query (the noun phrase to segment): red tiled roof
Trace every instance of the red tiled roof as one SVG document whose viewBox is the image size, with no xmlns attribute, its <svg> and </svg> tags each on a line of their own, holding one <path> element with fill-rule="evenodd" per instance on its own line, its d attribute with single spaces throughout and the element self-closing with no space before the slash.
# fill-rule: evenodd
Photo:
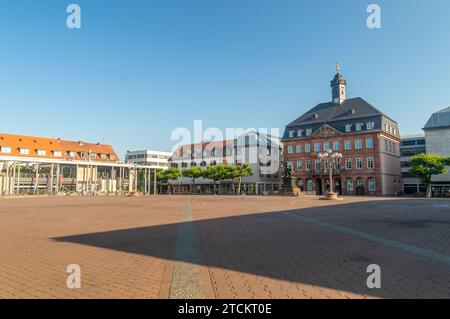
<svg viewBox="0 0 450 319">
<path fill-rule="evenodd" d="M 58 139 L 27 136 L 6 134 L 0 133 L 0 147 L 7 147 L 11 148 L 11 153 L 4 153 L 0 148 L 0 155 L 7 156 L 34 157 L 60 159 L 71 159 L 78 160 L 87 159 L 81 157 L 82 153 L 86 154 L 86 156 L 92 155 L 92 160 L 99 161 L 115 162 L 119 159 L 112 146 L 98 143 L 92 143 L 69 141 Z M 22 149 L 29 149 L 29 154 L 24 154 L 19 151 Z M 60 151 L 62 156 L 55 156 L 55 152 Z M 38 155 L 38 151 L 42 151 L 45 151 L 45 154 Z M 69 156 L 69 152 L 74 152 L 73 157 Z"/>
</svg>

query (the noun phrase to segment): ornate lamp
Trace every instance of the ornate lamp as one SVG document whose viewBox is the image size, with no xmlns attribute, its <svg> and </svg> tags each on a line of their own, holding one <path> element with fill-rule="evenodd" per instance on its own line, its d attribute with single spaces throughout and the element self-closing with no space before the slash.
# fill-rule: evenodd
<svg viewBox="0 0 450 319">
<path fill-rule="evenodd" d="M 338 152 L 334 152 L 333 150 L 329 149 L 329 150 L 323 153 L 318 153 L 318 157 L 324 164 L 326 169 L 330 170 L 329 171 L 330 190 L 326 195 L 326 199 L 336 199 L 338 194 L 333 192 L 333 169 L 337 163 L 339 163 L 343 155 L 342 154 Z"/>
</svg>

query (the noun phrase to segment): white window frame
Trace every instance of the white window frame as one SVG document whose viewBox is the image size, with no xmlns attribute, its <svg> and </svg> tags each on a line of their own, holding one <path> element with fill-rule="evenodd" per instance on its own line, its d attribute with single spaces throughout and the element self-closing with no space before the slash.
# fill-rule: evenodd
<svg viewBox="0 0 450 319">
<path fill-rule="evenodd" d="M 368 181 L 368 190 L 372 192 L 376 191 L 376 182 L 375 178 L 369 178 Z"/>
<path fill-rule="evenodd" d="M 361 139 L 355 139 L 355 150 L 363 149 L 362 148 L 362 143 Z"/>
<path fill-rule="evenodd" d="M 311 151 L 311 145 L 309 144 L 305 144 L 305 153 L 310 153 Z"/>
<path fill-rule="evenodd" d="M 345 132 L 351 132 L 351 129 L 352 125 L 350 124 L 346 124 L 345 127 Z"/>
<path fill-rule="evenodd" d="M 344 143 L 344 149 L 347 150 L 351 150 L 351 140 L 345 140 Z"/>
<path fill-rule="evenodd" d="M 288 146 L 288 154 L 293 154 L 293 146 L 294 145 L 290 144 Z"/>
<path fill-rule="evenodd" d="M 345 166 L 346 170 L 351 170 L 352 168 L 352 158 L 346 158 L 345 161 Z"/>
<path fill-rule="evenodd" d="M 367 157 L 367 169 L 373 169 L 375 168 L 374 161 L 374 157 Z M 371 163 L 371 166 L 368 164 Z"/>
<path fill-rule="evenodd" d="M 340 145 L 339 141 L 334 141 L 333 144 L 333 150 L 334 150 L 336 151 L 340 149 Z"/>
<path fill-rule="evenodd" d="M 37 155 L 40 156 L 46 156 L 47 154 L 46 150 L 40 149 L 37 150 Z"/>
<path fill-rule="evenodd" d="M 5 153 L 9 154 L 12 153 L 12 148 L 8 146 L 2 146 L 0 147 L 0 151 L 1 153 Z"/>
<path fill-rule="evenodd" d="M 305 165 L 305 169 L 307 172 L 311 171 L 311 160 L 306 160 Z"/>
<path fill-rule="evenodd" d="M 19 151 L 20 155 L 29 155 L 30 153 L 30 149 L 28 148 L 19 148 Z"/>
<path fill-rule="evenodd" d="M 361 157 L 357 157 L 356 160 L 356 169 L 362 169 L 363 167 L 363 158 Z M 361 165 L 358 165 L 359 164 Z"/>
</svg>

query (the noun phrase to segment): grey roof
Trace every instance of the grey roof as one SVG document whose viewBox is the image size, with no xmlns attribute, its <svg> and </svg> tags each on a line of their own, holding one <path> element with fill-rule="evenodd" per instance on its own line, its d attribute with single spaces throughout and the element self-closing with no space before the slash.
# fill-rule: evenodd
<svg viewBox="0 0 450 319">
<path fill-rule="evenodd" d="M 341 104 L 336 104 L 332 102 L 323 103 L 319 104 L 289 124 L 288 127 L 293 126 L 297 126 L 307 124 L 323 123 L 326 122 L 362 118 L 373 116 L 387 116 L 360 97 L 347 99 Z"/>
<path fill-rule="evenodd" d="M 450 127 L 450 107 L 447 107 L 437 112 L 433 113 L 429 120 L 428 121 L 425 125 L 424 130 L 436 128 L 441 128 Z"/>
</svg>

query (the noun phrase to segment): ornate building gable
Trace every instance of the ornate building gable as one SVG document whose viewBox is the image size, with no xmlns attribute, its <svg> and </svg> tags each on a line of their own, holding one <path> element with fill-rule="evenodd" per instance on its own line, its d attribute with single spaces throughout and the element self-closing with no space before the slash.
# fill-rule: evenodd
<svg viewBox="0 0 450 319">
<path fill-rule="evenodd" d="M 342 135 L 344 134 L 334 128 L 326 124 L 324 124 L 311 135 L 314 137 L 326 138 L 333 137 Z"/>
</svg>

